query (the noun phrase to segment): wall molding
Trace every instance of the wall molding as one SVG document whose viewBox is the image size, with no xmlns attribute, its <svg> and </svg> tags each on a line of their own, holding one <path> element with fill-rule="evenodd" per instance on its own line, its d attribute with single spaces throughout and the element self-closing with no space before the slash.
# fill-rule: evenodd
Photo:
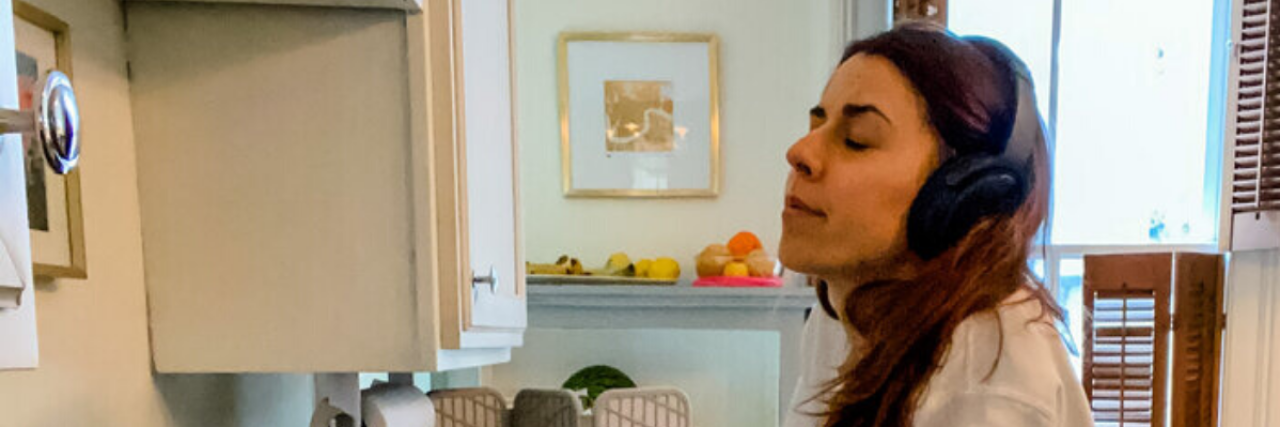
<svg viewBox="0 0 1280 427">
<path fill-rule="evenodd" d="M 1229 264 L 1225 308 L 1228 316 L 1224 340 L 1220 405 L 1220 425 L 1236 427 L 1264 427 L 1272 425 L 1272 420 L 1278 418 L 1274 408 L 1280 408 L 1280 386 L 1277 382 L 1276 352 L 1280 350 L 1280 289 L 1280 250 L 1231 253 Z"/>
</svg>

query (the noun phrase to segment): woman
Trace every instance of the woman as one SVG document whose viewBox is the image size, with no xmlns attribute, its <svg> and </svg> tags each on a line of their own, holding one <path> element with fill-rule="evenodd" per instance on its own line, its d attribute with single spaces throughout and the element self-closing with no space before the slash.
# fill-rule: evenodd
<svg viewBox="0 0 1280 427">
<path fill-rule="evenodd" d="M 806 326 L 806 361 L 787 426 L 1092 426 L 1088 402 L 1074 374 L 1055 324 L 1062 311 L 1027 268 L 1035 237 L 1046 218 L 1050 179 L 1045 138 L 1025 66 L 1000 43 L 980 38 L 963 38 L 916 24 L 850 44 L 811 116 L 811 132 L 792 145 L 786 157 L 791 166 L 779 257 L 788 268 L 822 279 L 819 294 L 825 313 L 815 312 Z"/>
</svg>

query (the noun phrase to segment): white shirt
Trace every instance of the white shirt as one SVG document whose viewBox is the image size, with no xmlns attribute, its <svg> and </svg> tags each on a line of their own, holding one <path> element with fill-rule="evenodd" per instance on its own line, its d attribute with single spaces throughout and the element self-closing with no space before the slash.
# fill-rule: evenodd
<svg viewBox="0 0 1280 427">
<path fill-rule="evenodd" d="M 927 384 L 914 416 L 914 427 L 958 427 L 979 426 L 1002 427 L 1072 427 L 1093 426 L 1089 403 L 1075 374 L 1057 330 L 1046 320 L 1038 303 L 1033 300 L 1023 302 L 1030 294 L 1024 290 L 1011 295 L 997 310 L 1000 316 L 990 311 L 973 315 L 958 326 L 942 365 Z M 809 399 L 823 390 L 823 385 L 836 376 L 838 368 L 852 349 L 861 344 L 856 336 L 851 346 L 840 321 L 831 318 L 819 307 L 815 307 L 806 323 L 802 339 L 802 365 L 791 407 L 784 421 L 784 427 L 813 427 L 823 425 L 823 417 L 808 415 L 825 411 L 823 399 Z M 995 370 L 990 370 L 998 352 L 999 362 Z M 1004 335 L 1003 349 L 1000 351 L 1000 330 Z"/>
</svg>

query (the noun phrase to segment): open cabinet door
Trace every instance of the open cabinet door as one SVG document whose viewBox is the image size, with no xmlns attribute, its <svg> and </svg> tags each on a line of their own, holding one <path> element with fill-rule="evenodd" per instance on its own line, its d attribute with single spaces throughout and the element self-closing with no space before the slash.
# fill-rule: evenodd
<svg viewBox="0 0 1280 427">
<path fill-rule="evenodd" d="M 27 203 L 23 140 L 19 134 L 0 135 L 0 369 L 17 369 L 36 368 L 38 359 L 34 296 Z M 12 5 L 11 0 L 0 0 L 0 53 L 0 89 L 0 108 L 18 110 L 17 83 Z"/>
<path fill-rule="evenodd" d="M 438 213 L 435 232 L 438 251 L 436 255 L 441 311 L 441 347 L 448 349 L 508 348 L 521 345 L 527 318 L 524 265 L 519 212 L 518 181 L 511 27 L 510 0 L 441 0 L 427 3 L 423 11 L 427 67 L 429 139 L 432 149 L 434 211 Z"/>
<path fill-rule="evenodd" d="M 470 265 L 474 276 L 470 304 L 466 304 L 464 331 L 521 331 L 526 324 L 525 285 L 518 212 L 517 164 L 514 113 L 514 98 L 510 0 L 459 0 L 455 6 L 455 16 L 461 25 L 454 29 L 460 43 L 461 59 L 463 127 L 459 133 L 464 142 L 462 156 L 465 160 L 466 212 Z"/>
</svg>

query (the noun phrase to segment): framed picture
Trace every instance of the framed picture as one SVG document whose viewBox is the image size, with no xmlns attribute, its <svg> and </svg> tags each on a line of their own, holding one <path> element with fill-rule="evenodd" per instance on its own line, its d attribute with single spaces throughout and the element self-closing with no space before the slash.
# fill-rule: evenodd
<svg viewBox="0 0 1280 427">
<path fill-rule="evenodd" d="M 893 12 L 894 22 L 912 21 L 925 20 L 930 21 L 945 27 L 947 23 L 947 0 L 894 0 L 893 4 L 894 10 Z"/>
<path fill-rule="evenodd" d="M 564 193 L 569 197 L 715 197 L 719 194 L 720 181 L 718 89 L 718 37 L 707 34 L 654 33 L 592 33 L 561 33 L 558 46 L 562 173 Z"/>
<path fill-rule="evenodd" d="M 65 175 L 56 175 L 46 164 L 42 149 L 31 136 L 24 136 L 29 222 L 35 276 L 71 278 L 86 278 L 87 274 L 80 192 L 79 168 Z M 39 98 L 43 80 L 51 70 L 58 70 L 72 77 L 69 26 L 56 17 L 22 1 L 13 1 L 14 27 L 20 109 L 34 109 Z"/>
</svg>

